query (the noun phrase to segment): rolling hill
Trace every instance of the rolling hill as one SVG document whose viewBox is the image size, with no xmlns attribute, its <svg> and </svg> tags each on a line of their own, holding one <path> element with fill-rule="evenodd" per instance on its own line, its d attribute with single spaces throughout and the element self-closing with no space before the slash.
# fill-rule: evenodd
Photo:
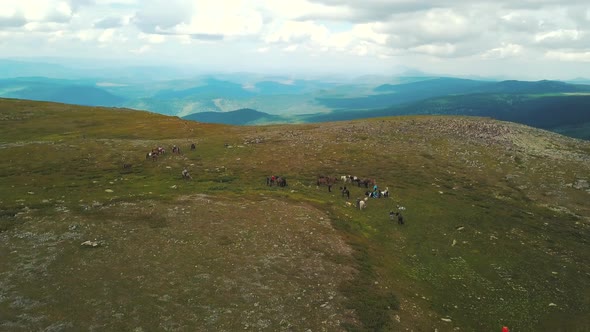
<svg viewBox="0 0 590 332">
<path fill-rule="evenodd" d="M 574 129 L 590 124 L 590 95 L 581 94 L 561 95 L 552 94 L 545 95 L 497 94 L 487 93 L 483 94 L 457 95 L 434 98 L 407 104 L 395 106 L 383 109 L 356 111 L 341 111 L 325 114 L 304 116 L 301 120 L 307 122 L 314 122 L 337 121 L 388 116 L 413 115 L 464 115 L 489 117 L 500 120 L 510 121 L 553 131 L 559 131 L 569 136 L 590 140 L 590 131 Z"/>
<path fill-rule="evenodd" d="M 0 80 L 0 96 L 14 98 L 43 101 L 48 101 L 89 106 L 122 106 L 126 99 L 101 88 L 97 87 L 93 81 L 83 80 L 76 81 L 49 79 L 40 77 L 25 78 Z"/>
<path fill-rule="evenodd" d="M 434 78 L 415 82 L 392 85 L 388 84 L 379 86 L 374 89 L 377 94 L 353 98 L 317 98 L 319 103 L 336 110 L 359 110 L 383 108 L 444 96 L 478 94 L 540 94 L 563 93 L 590 92 L 590 86 L 581 84 L 571 84 L 563 82 L 546 80 L 533 82 L 512 80 L 498 82 L 482 81 L 454 78 Z"/>
<path fill-rule="evenodd" d="M 282 117 L 250 109 L 241 109 L 236 111 L 224 112 L 202 112 L 196 113 L 183 117 L 184 119 L 208 123 L 218 123 L 236 125 L 268 124 L 274 122 L 285 122 L 284 118 Z"/>
<path fill-rule="evenodd" d="M 449 331 L 495 331 L 506 325 L 513 331 L 580 331 L 589 326 L 590 252 L 590 143 L 518 124 L 479 117 L 421 115 L 295 125 L 235 126 L 201 123 L 147 112 L 0 98 L 0 159 L 0 203 L 0 330 L 20 331 L 81 330 L 206 330 Z M 390 198 L 369 198 L 363 211 L 353 205 L 368 189 L 349 183 L 337 182 L 331 190 L 316 183 L 318 175 L 337 177 L 351 175 L 375 180 L 381 190 L 389 188 Z M 182 154 L 166 153 L 153 160 L 144 156 L 156 146 L 169 147 L 181 146 Z M 271 174 L 287 178 L 287 188 L 268 187 L 265 180 Z M 389 211 L 401 212 L 407 222 L 402 226 L 390 220 Z M 352 195 L 348 201 L 336 188 L 347 185 Z M 193 177 L 188 181 L 180 176 L 185 168 Z"/>
</svg>

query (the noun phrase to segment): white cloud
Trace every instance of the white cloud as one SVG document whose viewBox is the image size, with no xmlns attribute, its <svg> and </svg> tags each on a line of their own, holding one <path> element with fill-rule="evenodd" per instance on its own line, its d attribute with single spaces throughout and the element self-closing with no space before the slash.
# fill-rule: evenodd
<svg viewBox="0 0 590 332">
<path fill-rule="evenodd" d="M 590 62 L 590 51 L 563 51 L 559 50 L 555 51 L 551 50 L 546 52 L 545 55 L 548 59 L 563 61 L 568 62 Z"/>
<path fill-rule="evenodd" d="M 143 54 L 151 50 L 151 46 L 149 45 L 142 45 L 142 46 L 136 49 L 134 49 L 130 50 L 131 53 L 136 54 Z"/>
<path fill-rule="evenodd" d="M 292 44 L 283 48 L 283 51 L 288 52 L 293 52 L 297 50 L 298 49 L 298 45 L 294 44 Z"/>
<path fill-rule="evenodd" d="M 138 38 L 142 40 L 144 40 L 152 44 L 158 44 L 163 42 L 166 40 L 166 36 L 159 34 L 150 34 L 140 33 Z"/>
<path fill-rule="evenodd" d="M 200 54 L 203 61 L 209 61 L 223 68 L 223 61 L 242 63 L 247 56 L 256 56 L 255 60 L 265 62 L 261 67 L 281 67 L 286 61 L 299 62 L 301 67 L 310 66 L 348 69 L 350 63 L 387 69 L 396 64 L 432 70 L 458 68 L 467 61 L 486 61 L 486 66 L 503 63 L 497 71 L 525 71 L 519 61 L 535 64 L 540 68 L 555 64 L 587 62 L 587 54 L 590 43 L 590 6 L 587 1 L 529 0 L 516 1 L 502 0 L 447 0 L 425 1 L 401 0 L 294 0 L 286 1 L 244 0 L 0 0 L 0 32 L 2 36 L 0 54 L 8 56 L 50 55 L 63 54 L 69 56 L 84 55 L 132 57 L 139 53 L 145 58 L 193 61 L 192 54 Z M 580 75 L 590 76 L 590 68 L 582 67 Z M 464 67 L 478 71 L 477 66 Z"/>
<path fill-rule="evenodd" d="M 455 45 L 448 43 L 440 43 L 438 44 L 429 44 L 421 45 L 414 47 L 410 48 L 409 50 L 416 53 L 426 54 L 426 55 L 442 57 L 447 57 L 453 55 L 456 51 Z"/>
<path fill-rule="evenodd" d="M 182 0 L 173 0 L 165 9 L 160 3 L 156 1 L 145 7 L 134 17 L 133 22 L 144 32 L 148 33 L 205 36 L 215 36 L 230 37 L 255 35 L 260 32 L 263 25 L 263 16 L 253 8 L 246 6 L 246 2 L 237 0 L 191 2 Z"/>
<path fill-rule="evenodd" d="M 320 25 L 309 21 L 304 22 L 296 21 L 286 21 L 281 24 L 270 33 L 264 37 L 264 41 L 268 43 L 280 43 L 303 42 L 310 41 L 318 43 L 323 43 L 329 38 L 330 32 L 324 25 Z"/>
<path fill-rule="evenodd" d="M 540 33 L 535 36 L 535 41 L 539 42 L 552 41 L 572 41 L 579 40 L 582 34 L 580 31 L 573 29 L 560 29 L 552 31 Z"/>
<path fill-rule="evenodd" d="M 499 47 L 491 49 L 486 51 L 482 54 L 482 58 L 487 59 L 501 59 L 511 57 L 519 56 L 523 52 L 523 48 L 521 45 L 508 43 L 508 44 L 504 43 Z"/>
<path fill-rule="evenodd" d="M 75 32 L 75 37 L 79 39 L 79 40 L 83 42 L 87 42 L 95 40 L 97 36 L 97 34 L 96 30 L 86 29 L 85 30 L 81 30 L 76 33 Z"/>
<path fill-rule="evenodd" d="M 2 4 L 0 7 L 0 16 L 5 16 L 1 13 L 22 13 L 22 15 L 27 22 L 66 22 L 70 20 L 73 14 L 73 9 L 68 1 L 44 0 L 2 0 Z"/>
</svg>

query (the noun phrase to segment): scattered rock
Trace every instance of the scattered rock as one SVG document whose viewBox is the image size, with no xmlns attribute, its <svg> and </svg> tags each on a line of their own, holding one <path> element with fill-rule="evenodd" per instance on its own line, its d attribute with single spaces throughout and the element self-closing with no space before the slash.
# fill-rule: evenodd
<svg viewBox="0 0 590 332">
<path fill-rule="evenodd" d="M 557 307 L 557 304 L 553 303 L 549 303 L 549 305 L 547 306 L 552 307 Z"/>
<path fill-rule="evenodd" d="M 105 192 L 109 193 L 113 193 L 114 191 L 111 189 L 105 189 Z"/>
<path fill-rule="evenodd" d="M 75 224 L 71 225 L 67 228 L 71 231 L 74 231 L 78 229 L 79 225 Z"/>
<path fill-rule="evenodd" d="M 464 229 L 466 227 L 463 226 L 461 226 L 455 229 L 458 231 L 460 231 Z"/>
<path fill-rule="evenodd" d="M 449 318 L 441 318 L 442 321 L 448 322 L 452 322 L 453 321 Z"/>
<path fill-rule="evenodd" d="M 452 244 L 453 248 L 457 243 L 458 242 L 454 239 L 453 238 Z"/>
<path fill-rule="evenodd" d="M 583 179 L 579 179 L 573 184 L 573 188 L 581 190 L 590 188 L 590 185 L 587 180 Z"/>
<path fill-rule="evenodd" d="M 89 241 L 82 242 L 81 245 L 83 247 L 97 247 L 101 244 L 97 241 L 93 241 L 87 240 Z"/>
</svg>

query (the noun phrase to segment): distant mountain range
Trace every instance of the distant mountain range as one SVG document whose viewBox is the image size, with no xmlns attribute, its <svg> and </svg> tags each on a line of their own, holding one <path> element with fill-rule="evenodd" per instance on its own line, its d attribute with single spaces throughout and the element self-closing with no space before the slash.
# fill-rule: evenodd
<svg viewBox="0 0 590 332">
<path fill-rule="evenodd" d="M 235 125 L 245 125 L 266 124 L 274 122 L 279 122 L 283 123 L 286 122 L 284 117 L 269 114 L 250 109 L 241 109 L 236 111 L 224 112 L 204 112 L 196 113 L 183 117 L 185 119 L 208 123 L 219 123 Z"/>
<path fill-rule="evenodd" d="M 340 103 L 341 108 L 327 113 L 296 115 L 287 117 L 273 116 L 269 122 L 306 122 L 311 123 L 391 116 L 426 114 L 431 115 L 463 115 L 488 117 L 525 124 L 531 126 L 554 131 L 574 137 L 590 140 L 590 85 L 576 85 L 555 81 L 524 82 L 520 81 L 487 82 L 441 78 L 432 80 L 396 85 L 383 85 L 374 89 L 379 91 L 396 92 L 353 99 L 342 99 L 332 98 L 329 102 Z M 233 112 L 220 113 L 214 118 L 201 118 L 200 121 L 243 125 L 250 124 L 263 123 L 272 115 L 262 112 L 254 113 L 250 110 L 240 110 Z M 361 105 L 381 106 L 388 103 L 393 106 L 380 108 L 354 109 Z M 419 100 L 419 96 L 429 96 L 443 93 L 436 86 L 444 86 L 443 91 L 446 95 Z M 197 119 L 193 115 L 186 119 Z M 353 109 L 345 109 L 346 105 Z"/>
<path fill-rule="evenodd" d="M 43 78 L 31 77 L 33 78 L 9 79 L 0 80 L 0 96 L 13 98 L 43 101 L 48 101 L 73 104 L 88 106 L 121 106 L 127 99 L 117 95 L 84 81 L 73 82 L 64 80 L 51 80 Z"/>
<path fill-rule="evenodd" d="M 378 79 L 365 77 L 358 82 L 350 81 L 339 83 L 326 80 L 300 80 L 287 77 L 270 77 L 249 75 L 227 74 L 217 76 L 209 75 L 187 79 L 163 80 L 111 79 L 99 78 L 57 79 L 42 77 L 25 77 L 0 79 L 0 97 L 47 101 L 93 106 L 104 106 L 134 108 L 204 122 L 244 125 L 258 125 L 276 123 L 322 122 L 386 116 L 417 114 L 476 115 L 517 122 L 555 131 L 575 137 L 590 139 L 590 126 L 588 100 L 590 96 L 590 85 L 545 80 L 532 82 L 511 80 L 503 81 L 491 81 L 444 77 L 413 76 L 392 78 L 385 84 L 370 84 Z"/>
</svg>

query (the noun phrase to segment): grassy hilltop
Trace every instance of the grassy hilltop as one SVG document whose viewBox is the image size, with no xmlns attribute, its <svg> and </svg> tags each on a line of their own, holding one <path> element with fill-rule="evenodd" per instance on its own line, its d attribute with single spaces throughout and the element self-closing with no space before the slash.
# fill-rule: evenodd
<svg viewBox="0 0 590 332">
<path fill-rule="evenodd" d="M 590 143 L 511 123 L 472 117 L 407 116 L 315 124 L 242 127 L 206 124 L 132 110 L 86 107 L 0 98 L 0 330 L 195 331 L 308 331 L 402 331 L 409 329 L 416 331 L 499 331 L 504 324 L 515 331 L 584 331 L 590 324 L 590 186 Z M 314 183 L 318 174 L 333 176 L 348 174 L 375 179 L 380 188 L 389 187 L 392 198 L 370 199 L 366 211 L 348 206 L 335 185 L 332 193 Z M 287 188 L 267 187 L 264 178 L 272 173 L 287 177 Z M 389 221 L 388 211 L 404 206 L 405 226 Z M 145 160 L 145 154 L 158 145 L 169 151 L 156 161 Z M 366 190 L 349 185 L 352 202 Z M 182 169 L 188 168 L 193 180 L 181 180 Z M 171 154 L 173 144 L 182 148 L 182 155 Z M 97 247 L 80 246 L 86 240 L 96 241 Z"/>
</svg>

